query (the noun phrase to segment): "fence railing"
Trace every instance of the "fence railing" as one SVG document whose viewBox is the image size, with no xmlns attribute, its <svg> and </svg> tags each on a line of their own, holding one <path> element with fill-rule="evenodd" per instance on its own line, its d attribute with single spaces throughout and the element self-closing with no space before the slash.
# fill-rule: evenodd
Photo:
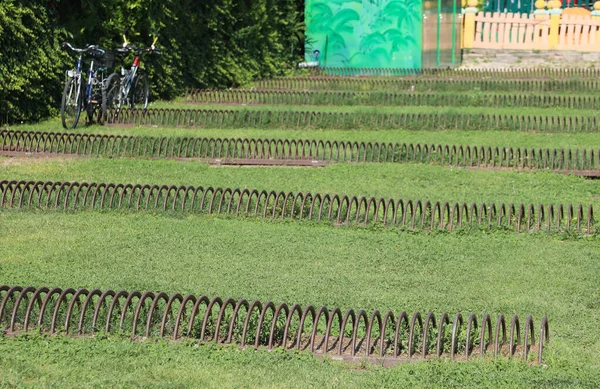
<svg viewBox="0 0 600 389">
<path fill-rule="evenodd" d="M 486 0 L 484 4 L 483 10 L 487 12 L 498 12 L 529 13 L 535 10 L 535 0 L 522 0 L 518 1 L 504 0 Z M 592 9 L 595 1 L 593 0 L 560 0 L 560 8 L 575 8 Z M 467 2 L 463 2 L 463 4 Z"/>
<path fill-rule="evenodd" d="M 589 52 L 600 52 L 600 11 L 590 12 L 581 8 L 579 12 L 564 11 L 559 8 L 552 8 L 547 11 L 539 9 L 532 14 L 478 12 L 475 7 L 465 8 L 463 39 L 463 48 L 530 50 L 567 50 Z"/>
<path fill-rule="evenodd" d="M 594 20 L 589 17 L 578 15 L 563 15 L 560 21 L 559 27 L 558 42 L 556 49 L 561 50 L 595 51 L 596 52 L 600 51 L 600 20 Z"/>
<path fill-rule="evenodd" d="M 541 19 L 530 18 L 528 14 L 496 13 L 480 13 L 475 16 L 475 32 L 473 44 L 473 48 L 512 49 L 519 49 L 540 50 L 549 45 L 550 19 L 549 15 L 544 15 Z"/>
</svg>

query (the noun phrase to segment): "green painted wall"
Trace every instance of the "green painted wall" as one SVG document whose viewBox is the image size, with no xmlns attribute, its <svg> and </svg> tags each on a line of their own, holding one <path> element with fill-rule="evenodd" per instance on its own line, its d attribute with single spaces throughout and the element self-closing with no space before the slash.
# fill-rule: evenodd
<svg viewBox="0 0 600 389">
<path fill-rule="evenodd" d="M 319 49 L 321 66 L 334 67 L 393 68 L 420 68 L 422 51 L 422 0 L 306 0 L 306 61 L 314 61 L 313 52 Z"/>
</svg>

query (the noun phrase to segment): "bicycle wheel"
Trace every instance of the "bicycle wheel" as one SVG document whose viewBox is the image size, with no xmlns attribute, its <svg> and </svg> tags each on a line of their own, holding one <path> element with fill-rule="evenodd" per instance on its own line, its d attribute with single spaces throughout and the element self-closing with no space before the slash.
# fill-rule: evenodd
<svg viewBox="0 0 600 389">
<path fill-rule="evenodd" d="M 122 103 L 121 78 L 120 74 L 115 73 L 115 74 L 110 75 L 106 82 L 106 86 L 103 90 L 102 106 L 102 110 L 103 120 L 109 120 L 109 115 L 113 116 L 116 114 L 117 110 L 121 108 Z"/>
<path fill-rule="evenodd" d="M 82 95 L 81 82 L 79 77 L 75 76 L 67 79 L 63 93 L 61 107 L 61 112 L 62 124 L 65 129 L 72 129 L 76 128 L 80 115 L 82 107 Z"/>
<path fill-rule="evenodd" d="M 140 108 L 147 109 L 149 98 L 149 83 L 147 75 L 145 73 L 141 73 L 136 77 L 134 81 L 132 94 L 133 98 L 131 102 L 131 108 Z"/>
</svg>

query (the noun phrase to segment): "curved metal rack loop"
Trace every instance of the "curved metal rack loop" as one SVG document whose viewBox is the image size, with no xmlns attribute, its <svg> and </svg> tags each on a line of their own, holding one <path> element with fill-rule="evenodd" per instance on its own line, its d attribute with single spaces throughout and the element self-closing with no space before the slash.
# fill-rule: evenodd
<svg viewBox="0 0 600 389">
<path fill-rule="evenodd" d="M 166 127 L 209 128 L 266 128 L 289 129 L 356 129 L 371 130 L 375 129 L 436 130 L 469 130 L 478 131 L 490 129 L 512 131 L 554 133 L 559 132 L 600 132 L 600 120 L 597 116 L 527 115 L 514 114 L 437 112 L 419 113 L 394 113 L 357 111 L 345 112 L 282 110 L 270 110 L 253 108 L 233 109 L 192 109 L 154 108 L 156 109 L 108 110 L 103 119 L 105 124 Z"/>
<path fill-rule="evenodd" d="M 245 161 L 251 163 L 279 161 L 283 164 L 289 161 L 313 163 L 319 161 L 342 163 L 424 163 L 455 167 L 486 169 L 543 170 L 591 176 L 600 176 L 600 149 L 555 149 L 450 145 L 417 143 L 367 142 L 309 139 L 161 137 L 72 133 L 0 130 L 0 154 L 19 155 L 25 153 L 60 155 L 184 159 L 203 159 L 225 161 Z"/>
<path fill-rule="evenodd" d="M 0 207 L 21 209 L 30 208 L 69 210 L 92 210 L 115 209 L 148 210 L 202 214 L 219 214 L 227 216 L 249 216 L 273 219 L 311 220 L 339 225 L 364 225 L 377 224 L 409 230 L 453 230 L 471 225 L 486 229 L 509 229 L 519 233 L 539 231 L 555 232 L 564 231 L 591 234 L 596 232 L 592 206 L 552 204 L 547 205 L 481 204 L 454 203 L 454 204 L 418 200 L 385 198 L 372 198 L 304 192 L 284 192 L 213 187 L 187 187 L 180 186 L 74 182 L 8 181 L 0 181 Z"/>
<path fill-rule="evenodd" d="M 535 94 L 525 94 L 521 91 L 496 93 L 492 92 L 480 93 L 465 100 L 465 93 L 456 92 L 436 93 L 427 91 L 417 92 L 410 89 L 406 91 L 375 91 L 371 92 L 353 91 L 319 90 L 268 90 L 246 89 L 221 90 L 201 89 L 188 89 L 184 94 L 184 102 L 202 104 L 217 104 L 264 105 L 292 105 L 296 106 L 309 105 L 315 106 L 324 105 L 349 106 L 423 106 L 480 107 L 499 108 L 503 107 L 536 108 L 551 108 L 559 106 L 571 109 L 591 110 L 600 109 L 600 97 L 591 95 L 550 95 L 541 93 Z"/>
<path fill-rule="evenodd" d="M 240 299 L 174 294 L 156 292 L 73 289 L 27 287 L 0 285 L 0 328 L 10 335 L 26 332 L 35 328 L 51 336 L 60 333 L 75 336 L 93 336 L 99 332 L 112 333 L 129 333 L 132 339 L 163 338 L 174 340 L 189 339 L 220 344 L 236 344 L 242 347 L 293 348 L 350 360 L 366 358 L 378 361 L 399 361 L 406 359 L 457 358 L 456 350 L 460 336 L 457 326 L 463 326 L 463 315 L 456 314 L 450 338 L 443 336 L 443 326 L 449 324 L 448 314 L 442 313 L 436 342 L 428 342 L 431 327 L 436 330 L 436 316 L 430 311 L 426 316 L 424 325 L 420 312 L 413 313 L 411 321 L 406 311 L 397 316 L 389 310 L 383 317 L 378 310 L 370 312 L 348 309 L 343 316 L 340 309 L 292 304 L 278 304 Z M 519 335 L 514 342 L 512 328 L 510 344 L 506 344 L 505 327 L 498 328 L 494 338 L 489 324 L 488 340 L 498 356 L 522 355 L 526 362 L 528 352 L 538 351 L 538 362 L 542 364 L 542 351 L 549 341 L 548 320 L 543 317 L 537 346 L 534 341 L 533 319 L 527 315 L 528 329 L 521 345 Z M 476 314 L 470 314 L 468 321 L 465 358 L 486 355 L 488 348 L 483 336 L 470 343 L 469 333 L 478 323 Z M 408 347 L 403 348 L 399 339 L 408 337 Z M 489 315 L 484 315 L 481 324 L 489 323 Z M 418 347 L 414 339 L 422 339 L 422 346 Z M 513 323 L 518 323 L 518 317 L 514 316 Z"/>
</svg>

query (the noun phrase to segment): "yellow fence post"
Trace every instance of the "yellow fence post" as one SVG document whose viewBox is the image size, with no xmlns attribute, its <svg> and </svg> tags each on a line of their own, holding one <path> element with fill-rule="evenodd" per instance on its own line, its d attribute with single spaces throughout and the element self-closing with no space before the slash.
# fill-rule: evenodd
<svg viewBox="0 0 600 389">
<path fill-rule="evenodd" d="M 591 19 L 594 20 L 600 20 L 600 1 L 596 1 L 593 6 L 593 10 L 591 13 Z M 595 33 L 596 35 L 596 42 L 600 42 L 600 31 L 596 31 L 593 27 L 589 34 L 591 34 Z M 592 39 L 592 37 L 589 38 Z"/>
<path fill-rule="evenodd" d="M 560 0 L 550 0 L 548 4 L 550 19 L 549 45 L 549 49 L 553 50 L 557 48 L 559 41 L 559 28 L 562 11 L 562 4 Z"/>
<path fill-rule="evenodd" d="M 600 1 L 596 1 L 594 4 L 593 9 L 592 13 L 591 11 L 592 20 L 600 20 Z"/>
<path fill-rule="evenodd" d="M 547 11 L 545 10 L 546 4 L 547 3 L 543 0 L 538 0 L 535 2 L 535 6 L 536 10 L 534 11 L 534 15 L 535 19 L 542 19 L 547 15 Z"/>
<path fill-rule="evenodd" d="M 473 48 L 474 44 L 475 32 L 475 17 L 478 11 L 477 6 L 479 1 L 475 0 L 468 0 L 467 3 L 468 7 L 464 9 L 464 27 L 462 37 L 463 35 L 463 48 L 468 49 Z"/>
</svg>

